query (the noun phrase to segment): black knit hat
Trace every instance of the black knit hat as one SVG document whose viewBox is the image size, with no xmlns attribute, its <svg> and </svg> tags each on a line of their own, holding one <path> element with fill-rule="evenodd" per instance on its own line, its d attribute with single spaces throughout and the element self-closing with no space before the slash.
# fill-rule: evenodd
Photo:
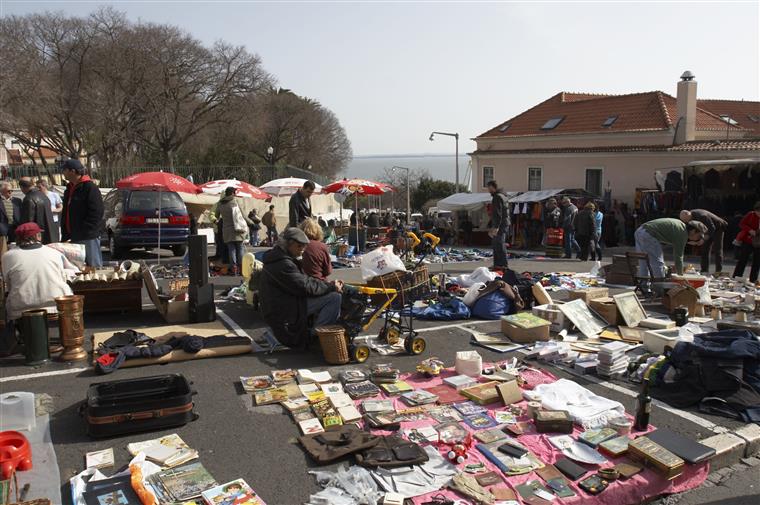
<svg viewBox="0 0 760 505">
<path fill-rule="evenodd" d="M 60 167 L 61 171 L 66 170 L 71 170 L 81 175 L 86 174 L 87 170 L 77 158 L 71 158 L 66 160 L 62 163 Z"/>
</svg>

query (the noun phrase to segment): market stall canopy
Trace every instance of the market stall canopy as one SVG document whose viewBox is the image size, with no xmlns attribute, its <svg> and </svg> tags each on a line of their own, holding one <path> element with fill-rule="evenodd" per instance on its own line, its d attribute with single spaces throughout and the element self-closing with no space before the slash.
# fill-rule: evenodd
<svg viewBox="0 0 760 505">
<path fill-rule="evenodd" d="M 509 199 L 509 203 L 520 203 L 539 202 L 558 195 L 569 196 L 575 198 L 599 198 L 599 197 L 583 189 L 547 189 L 549 190 L 534 191 L 530 191 L 522 193 Z"/>
<path fill-rule="evenodd" d="M 203 192 L 212 195 L 219 195 L 225 191 L 227 187 L 234 187 L 236 190 L 236 197 L 245 198 L 251 198 L 265 200 L 271 198 L 271 196 L 252 184 L 234 179 L 223 179 L 221 180 L 216 180 L 205 183 L 199 186 Z"/>
<path fill-rule="evenodd" d="M 479 209 L 492 200 L 492 195 L 489 193 L 456 193 L 438 201 L 437 206 L 438 209 L 452 211 L 474 211 Z M 516 196 L 517 192 L 507 193 L 507 197 Z"/>
<path fill-rule="evenodd" d="M 288 177 L 269 181 L 258 188 L 272 196 L 290 196 L 302 187 L 306 180 L 302 178 Z M 322 190 L 322 186 L 315 183 L 315 189 L 314 193 L 320 193 Z"/>
</svg>

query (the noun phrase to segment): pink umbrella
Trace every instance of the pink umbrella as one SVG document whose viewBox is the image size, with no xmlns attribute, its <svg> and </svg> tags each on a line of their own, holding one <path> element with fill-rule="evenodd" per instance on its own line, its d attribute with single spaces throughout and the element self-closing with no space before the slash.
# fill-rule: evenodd
<svg viewBox="0 0 760 505">
<path fill-rule="evenodd" d="M 200 188 L 188 180 L 175 174 L 164 172 L 145 172 L 131 175 L 116 182 L 116 187 L 124 189 L 150 189 L 182 193 L 197 194 L 201 192 Z"/>
<path fill-rule="evenodd" d="M 270 198 L 271 196 L 252 184 L 234 179 L 225 179 L 212 181 L 200 185 L 201 190 L 205 193 L 217 195 L 223 193 L 227 187 L 232 187 L 236 188 L 236 197 L 260 199 L 265 200 Z"/>
</svg>

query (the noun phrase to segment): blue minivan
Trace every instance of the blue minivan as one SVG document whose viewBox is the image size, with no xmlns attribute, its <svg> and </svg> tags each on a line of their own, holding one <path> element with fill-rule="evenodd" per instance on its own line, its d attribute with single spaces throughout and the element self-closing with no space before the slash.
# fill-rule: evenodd
<svg viewBox="0 0 760 505">
<path fill-rule="evenodd" d="M 140 248 L 151 249 L 159 246 L 159 222 L 161 238 L 160 242 L 161 248 L 170 249 L 175 256 L 184 256 L 187 246 L 187 239 L 189 234 L 190 220 L 186 206 L 180 196 L 175 192 L 151 190 L 114 189 L 104 197 L 104 227 L 101 237 L 101 243 L 106 242 L 112 259 L 118 259 L 131 249 Z"/>
</svg>

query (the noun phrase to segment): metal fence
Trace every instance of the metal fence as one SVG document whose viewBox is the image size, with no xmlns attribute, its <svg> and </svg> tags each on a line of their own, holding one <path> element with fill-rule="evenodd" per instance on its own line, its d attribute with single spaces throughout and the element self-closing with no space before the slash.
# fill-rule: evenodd
<svg viewBox="0 0 760 505">
<path fill-rule="evenodd" d="M 332 182 L 332 178 L 293 166 L 252 166 L 174 166 L 175 173 L 184 177 L 192 175 L 194 183 L 199 184 L 213 180 L 226 179 L 237 179 L 259 186 L 273 179 L 288 177 L 295 177 L 313 180 L 319 184 L 324 185 Z M 144 166 L 129 166 L 105 168 L 97 168 L 92 171 L 93 178 L 99 181 L 100 187 L 113 187 L 117 181 L 131 174 L 163 170 L 169 171 L 162 165 Z M 41 165 L 15 165 L 7 168 L 6 178 L 16 180 L 22 177 L 44 177 L 55 176 L 58 172 L 57 167 L 50 166 L 46 168 Z"/>
</svg>

